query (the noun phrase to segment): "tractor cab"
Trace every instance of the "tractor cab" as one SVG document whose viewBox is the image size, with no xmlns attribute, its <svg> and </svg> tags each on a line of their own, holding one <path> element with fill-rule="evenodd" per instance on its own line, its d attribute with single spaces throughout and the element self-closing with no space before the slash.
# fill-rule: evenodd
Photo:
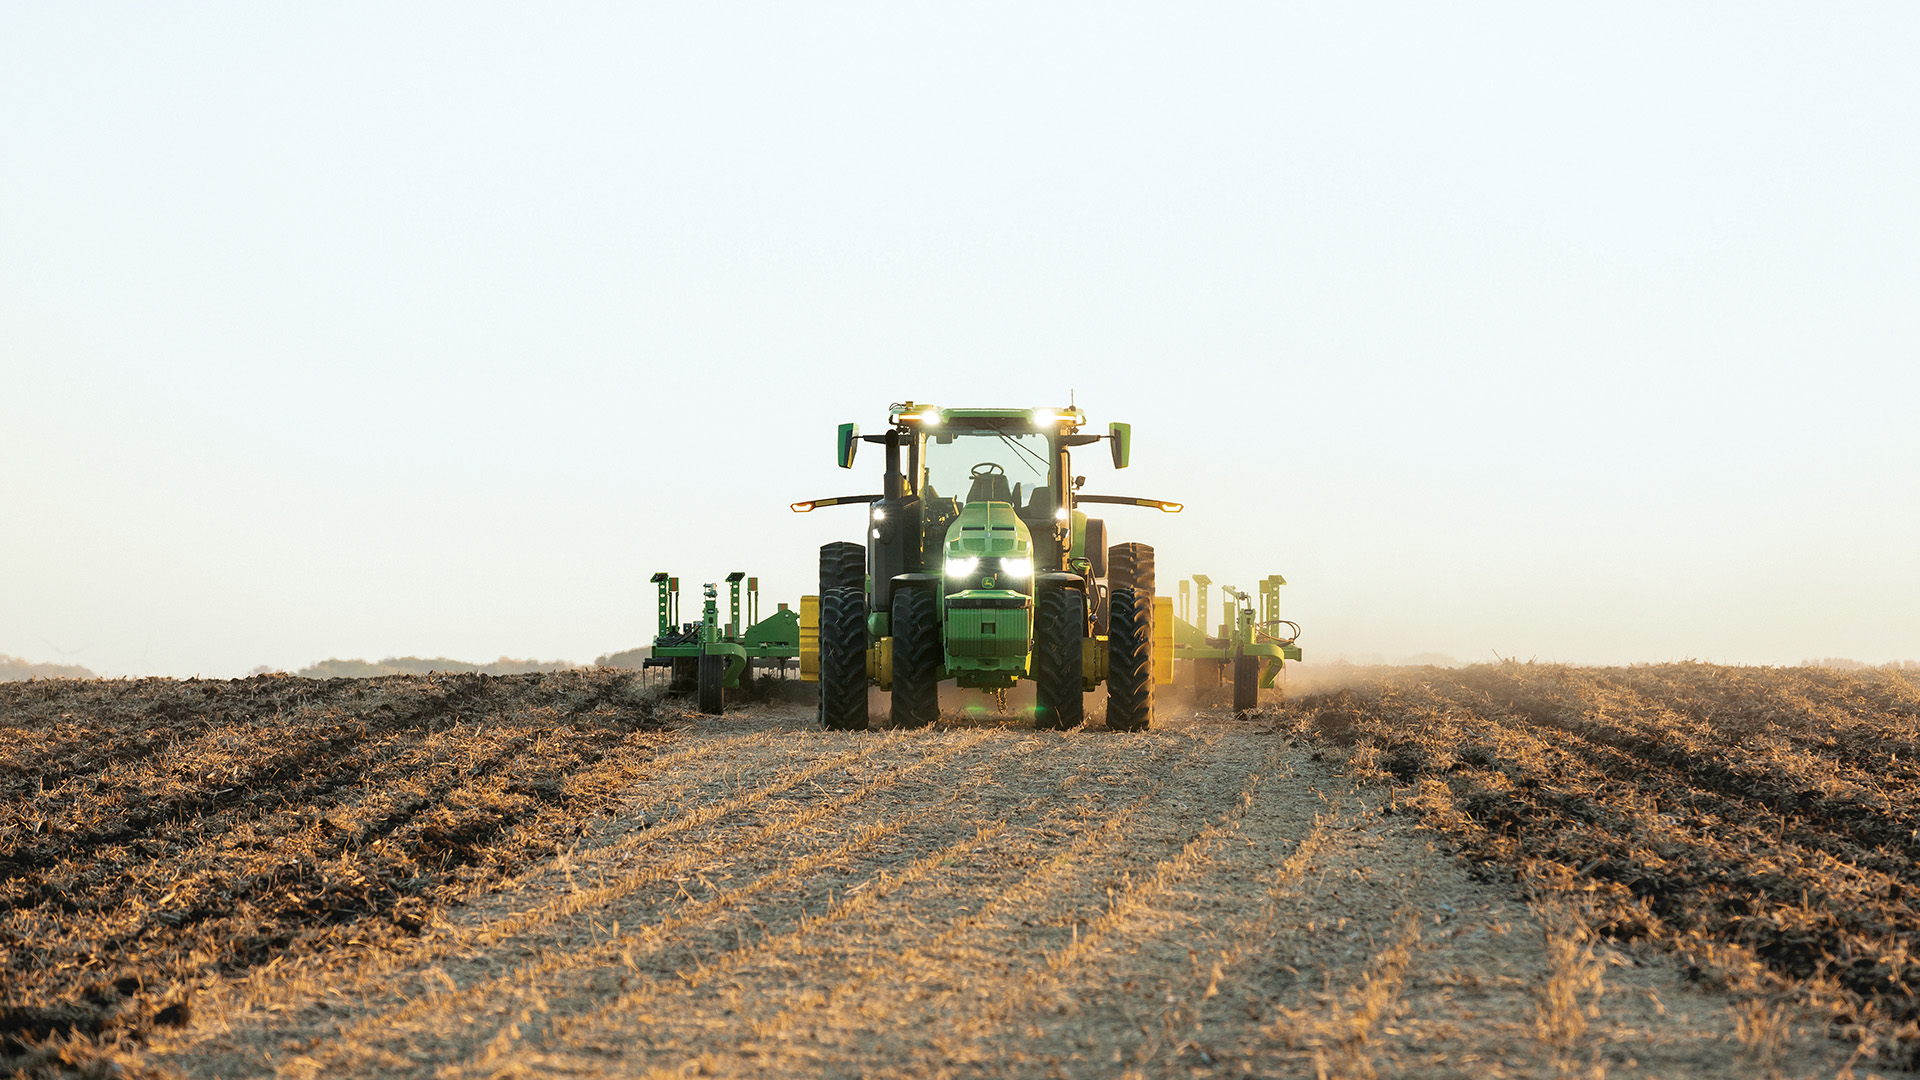
<svg viewBox="0 0 1920 1080">
<path fill-rule="evenodd" d="M 1024 411 L 1014 416 L 956 416 L 952 421 L 918 426 L 908 466 L 909 482 L 921 502 L 923 563 L 938 563 L 948 593 L 982 589 L 1010 590 L 1031 596 L 1034 568 L 1059 569 L 1058 544 L 1054 537 L 1056 512 L 1062 501 L 1056 492 L 1064 472 L 1055 423 L 1037 427 Z"/>
</svg>

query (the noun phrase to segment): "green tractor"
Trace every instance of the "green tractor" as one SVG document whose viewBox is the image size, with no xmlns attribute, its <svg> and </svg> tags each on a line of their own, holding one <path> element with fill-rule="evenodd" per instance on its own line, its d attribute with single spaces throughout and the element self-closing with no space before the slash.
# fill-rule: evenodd
<svg viewBox="0 0 1920 1080">
<path fill-rule="evenodd" d="M 1160 500 L 1079 493 L 1086 477 L 1073 475 L 1071 449 L 1107 440 L 1116 469 L 1129 465 L 1130 427 L 1116 422 L 1106 434 L 1082 433 L 1086 417 L 1076 408 L 943 408 L 909 402 L 892 406 L 885 434 L 862 436 L 854 423 L 838 428 L 837 463 L 851 469 L 861 442 L 885 447 L 883 492 L 793 503 L 796 513 L 837 505 L 859 505 L 865 510 L 864 543 L 832 542 L 821 548 L 819 594 L 801 599 L 800 678 L 819 682 L 821 723 L 829 729 L 866 729 L 870 685 L 890 691 L 894 726 L 921 727 L 938 718 L 938 687 L 942 680 L 995 693 L 1029 678 L 1036 688 L 1035 726 L 1066 730 L 1084 722 L 1084 694 L 1106 683 L 1108 728 L 1141 731 L 1152 722 L 1154 685 L 1171 682 L 1174 648 L 1171 600 L 1156 601 L 1153 549 L 1137 542 L 1108 546 L 1105 525 L 1078 509 L 1082 505 L 1131 505 L 1175 514 L 1182 505 Z"/>
</svg>

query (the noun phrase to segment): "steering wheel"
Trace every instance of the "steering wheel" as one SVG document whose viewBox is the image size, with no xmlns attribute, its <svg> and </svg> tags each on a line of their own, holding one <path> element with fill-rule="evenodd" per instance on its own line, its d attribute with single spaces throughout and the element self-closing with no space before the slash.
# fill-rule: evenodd
<svg viewBox="0 0 1920 1080">
<path fill-rule="evenodd" d="M 1005 476 L 1005 469 L 997 463 L 989 461 L 976 464 L 971 467 L 970 478 L 977 479 L 986 476 L 996 475 Z"/>
</svg>

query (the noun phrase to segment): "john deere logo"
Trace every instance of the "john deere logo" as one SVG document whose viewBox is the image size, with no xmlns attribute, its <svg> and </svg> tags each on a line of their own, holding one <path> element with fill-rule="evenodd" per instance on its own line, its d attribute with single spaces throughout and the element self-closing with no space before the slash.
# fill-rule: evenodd
<svg viewBox="0 0 1920 1080">
<path fill-rule="evenodd" d="M 989 574 L 983 577 L 982 587 L 990 589 L 995 587 L 996 575 Z"/>
</svg>

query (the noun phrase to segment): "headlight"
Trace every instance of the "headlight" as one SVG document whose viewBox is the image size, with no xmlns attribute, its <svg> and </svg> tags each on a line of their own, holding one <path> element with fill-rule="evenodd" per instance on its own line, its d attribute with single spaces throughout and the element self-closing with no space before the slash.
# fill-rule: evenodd
<svg viewBox="0 0 1920 1080">
<path fill-rule="evenodd" d="M 1024 579 L 1030 577 L 1033 571 L 1033 563 L 1031 558 L 1002 558 L 1001 563 L 1001 572 L 1009 578 Z"/>
<path fill-rule="evenodd" d="M 962 578 L 971 575 L 978 568 L 979 560 L 976 556 L 966 558 L 949 558 L 945 564 L 945 572 L 947 577 Z"/>
<path fill-rule="evenodd" d="M 885 519 L 885 513 L 883 509 L 876 508 L 872 513 L 872 520 L 877 522 Z"/>
</svg>

